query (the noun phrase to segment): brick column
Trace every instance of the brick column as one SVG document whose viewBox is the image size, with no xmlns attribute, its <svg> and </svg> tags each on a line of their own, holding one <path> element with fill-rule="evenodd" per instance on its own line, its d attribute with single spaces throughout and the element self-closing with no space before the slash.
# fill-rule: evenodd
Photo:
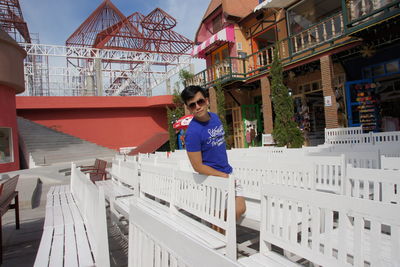
<svg viewBox="0 0 400 267">
<path fill-rule="evenodd" d="M 209 90 L 209 95 L 210 107 L 210 111 L 217 114 L 217 103 L 216 92 L 214 87 L 210 87 Z"/>
<path fill-rule="evenodd" d="M 337 109 L 337 105 L 333 85 L 333 76 L 334 74 L 333 69 L 333 65 L 331 56 L 327 55 L 320 58 L 321 73 L 323 92 L 324 97 L 330 97 L 332 105 L 324 107 L 325 115 L 325 122 L 326 128 L 335 128 L 339 127 Z"/>
<path fill-rule="evenodd" d="M 273 111 L 272 112 L 271 93 L 271 87 L 270 82 L 267 76 L 264 76 L 261 80 L 261 85 L 262 105 L 262 109 L 264 120 L 264 134 L 268 134 L 272 133 L 273 127 L 273 119 L 272 115 Z"/>
</svg>

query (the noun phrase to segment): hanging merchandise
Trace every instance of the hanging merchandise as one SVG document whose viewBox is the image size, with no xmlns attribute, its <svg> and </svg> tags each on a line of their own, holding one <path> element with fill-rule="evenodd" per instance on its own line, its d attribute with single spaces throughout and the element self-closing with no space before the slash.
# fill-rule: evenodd
<svg viewBox="0 0 400 267">
<path fill-rule="evenodd" d="M 246 141 L 249 146 L 254 146 L 255 136 L 256 138 L 257 132 L 257 120 L 251 120 L 253 121 L 245 120 L 244 121 L 246 129 L 245 128 L 246 135 L 245 133 L 246 139 Z"/>
<path fill-rule="evenodd" d="M 350 82 L 347 87 L 350 96 L 348 105 L 351 110 L 349 110 L 349 126 L 357 126 L 362 125 L 364 131 L 368 132 L 371 131 L 378 131 L 380 123 L 379 122 L 379 105 L 378 96 L 376 93 L 377 88 L 375 83 L 370 82 Z"/>
</svg>

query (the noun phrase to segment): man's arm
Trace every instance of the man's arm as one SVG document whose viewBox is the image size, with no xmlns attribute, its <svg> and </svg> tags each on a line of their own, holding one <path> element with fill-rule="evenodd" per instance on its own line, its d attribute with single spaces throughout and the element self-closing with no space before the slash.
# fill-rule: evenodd
<svg viewBox="0 0 400 267">
<path fill-rule="evenodd" d="M 217 176 L 227 178 L 229 177 L 229 175 L 223 172 L 217 170 L 209 166 L 203 164 L 202 161 L 202 156 L 200 151 L 198 152 L 187 152 L 189 159 L 194 170 L 200 174 L 207 175 Z"/>
</svg>

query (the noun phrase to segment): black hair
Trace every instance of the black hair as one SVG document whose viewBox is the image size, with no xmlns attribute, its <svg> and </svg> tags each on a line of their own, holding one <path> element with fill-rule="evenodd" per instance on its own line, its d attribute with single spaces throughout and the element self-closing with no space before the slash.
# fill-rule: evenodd
<svg viewBox="0 0 400 267">
<path fill-rule="evenodd" d="M 198 92 L 202 92 L 201 93 L 205 98 L 208 97 L 207 93 L 205 89 L 199 86 L 188 86 L 182 91 L 180 96 L 181 96 L 182 101 L 186 104 L 187 102 L 188 101 L 194 97 Z"/>
</svg>

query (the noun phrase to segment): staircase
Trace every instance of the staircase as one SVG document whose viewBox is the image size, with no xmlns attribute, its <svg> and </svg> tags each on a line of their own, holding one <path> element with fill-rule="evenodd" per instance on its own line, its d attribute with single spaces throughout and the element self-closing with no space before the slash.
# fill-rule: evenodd
<svg viewBox="0 0 400 267">
<path fill-rule="evenodd" d="M 56 163 L 68 162 L 96 158 L 104 158 L 113 157 L 116 153 L 116 151 L 98 145 L 61 132 L 59 132 L 21 117 L 17 118 L 20 139 L 20 143 L 25 159 L 29 158 L 30 153 L 35 164 L 36 165 L 50 165 Z"/>
</svg>

